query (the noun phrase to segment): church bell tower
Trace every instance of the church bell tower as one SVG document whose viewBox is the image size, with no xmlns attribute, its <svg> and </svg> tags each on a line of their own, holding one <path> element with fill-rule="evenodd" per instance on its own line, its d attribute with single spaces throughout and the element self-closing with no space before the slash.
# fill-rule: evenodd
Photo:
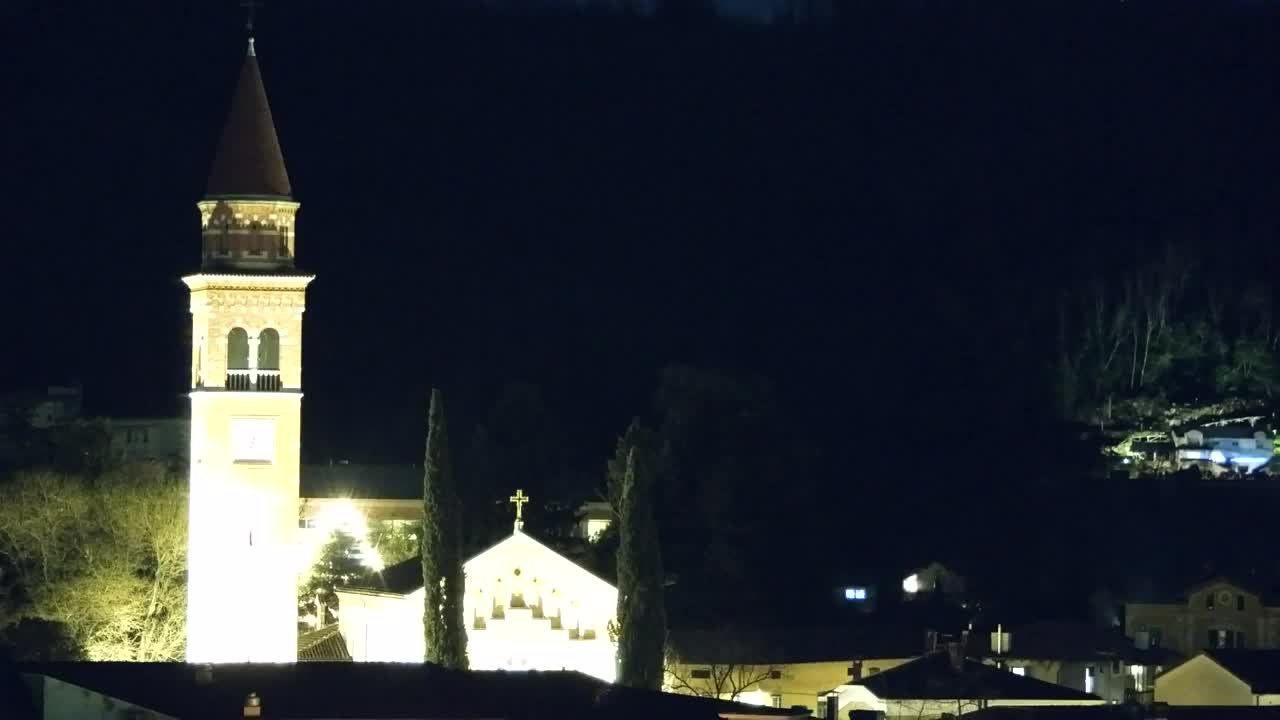
<svg viewBox="0 0 1280 720">
<path fill-rule="evenodd" d="M 203 239 L 201 271 L 182 279 L 189 288 L 192 320 L 187 655 L 188 662 L 296 662 L 297 582 L 296 537 L 299 485 L 302 322 L 305 288 L 314 277 L 295 269 L 295 216 L 300 205 L 294 200 L 251 39 L 204 196 L 198 205 Z"/>
</svg>

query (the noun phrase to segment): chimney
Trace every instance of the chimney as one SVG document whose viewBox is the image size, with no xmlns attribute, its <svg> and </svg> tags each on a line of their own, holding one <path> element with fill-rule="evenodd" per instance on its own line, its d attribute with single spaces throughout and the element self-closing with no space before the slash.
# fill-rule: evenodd
<svg viewBox="0 0 1280 720">
<path fill-rule="evenodd" d="M 200 665 L 195 668 L 195 681 L 197 686 L 205 686 L 213 684 L 213 666 L 209 664 Z"/>
<path fill-rule="evenodd" d="M 1002 625 L 998 625 L 996 631 L 991 633 L 991 653 L 998 656 L 1008 654 L 1011 650 L 1011 634 L 1007 632 L 1003 631 Z"/>
<path fill-rule="evenodd" d="M 256 692 L 251 692 L 245 699 L 243 710 L 243 718 L 261 718 L 261 702 Z"/>
<path fill-rule="evenodd" d="M 938 649 L 938 634 L 936 630 L 925 630 L 925 645 L 924 650 L 925 654 L 932 653 Z"/>
<path fill-rule="evenodd" d="M 946 645 L 952 670 L 958 674 L 963 673 L 964 669 L 965 651 L 962 643 L 950 642 Z"/>
</svg>

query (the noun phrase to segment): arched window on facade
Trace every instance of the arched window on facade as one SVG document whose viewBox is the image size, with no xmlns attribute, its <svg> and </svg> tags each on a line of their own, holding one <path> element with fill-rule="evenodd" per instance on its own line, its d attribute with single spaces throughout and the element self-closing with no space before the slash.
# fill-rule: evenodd
<svg viewBox="0 0 1280 720">
<path fill-rule="evenodd" d="M 279 370 L 279 336 L 277 330 L 270 328 L 266 328 L 259 334 L 257 369 L 262 370 Z"/>
<path fill-rule="evenodd" d="M 227 390 L 247 390 L 250 382 L 249 373 L 249 345 L 247 332 L 242 328 L 236 327 L 229 332 L 227 338 Z"/>
<path fill-rule="evenodd" d="M 247 331 L 242 328 L 237 327 L 228 332 L 227 349 L 227 369 L 232 370 L 247 370 L 249 366 L 249 348 Z"/>
<path fill-rule="evenodd" d="M 279 349 L 279 334 L 275 329 L 267 328 L 259 332 L 257 352 L 257 368 L 259 372 L 257 380 L 259 390 L 277 390 L 281 389 L 279 373 L 280 364 Z"/>
</svg>

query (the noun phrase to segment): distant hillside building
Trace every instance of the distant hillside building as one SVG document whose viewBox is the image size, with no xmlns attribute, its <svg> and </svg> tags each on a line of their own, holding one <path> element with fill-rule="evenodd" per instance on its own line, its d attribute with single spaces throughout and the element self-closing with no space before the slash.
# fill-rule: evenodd
<svg viewBox="0 0 1280 720">
<path fill-rule="evenodd" d="M 1232 468 L 1251 473 L 1266 462 L 1273 456 L 1273 439 L 1270 433 L 1251 425 L 1229 425 L 1192 428 L 1179 436 L 1175 436 L 1175 456 L 1181 465 L 1209 464 L 1213 466 Z"/>
</svg>

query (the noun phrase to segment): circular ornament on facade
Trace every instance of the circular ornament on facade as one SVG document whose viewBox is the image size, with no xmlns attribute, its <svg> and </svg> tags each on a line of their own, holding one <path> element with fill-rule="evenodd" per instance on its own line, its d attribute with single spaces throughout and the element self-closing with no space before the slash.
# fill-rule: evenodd
<svg viewBox="0 0 1280 720">
<path fill-rule="evenodd" d="M 1219 602 L 1225 604 L 1229 603 L 1231 601 L 1232 595 L 1229 591 L 1224 590 L 1219 592 L 1218 597 Z"/>
</svg>

